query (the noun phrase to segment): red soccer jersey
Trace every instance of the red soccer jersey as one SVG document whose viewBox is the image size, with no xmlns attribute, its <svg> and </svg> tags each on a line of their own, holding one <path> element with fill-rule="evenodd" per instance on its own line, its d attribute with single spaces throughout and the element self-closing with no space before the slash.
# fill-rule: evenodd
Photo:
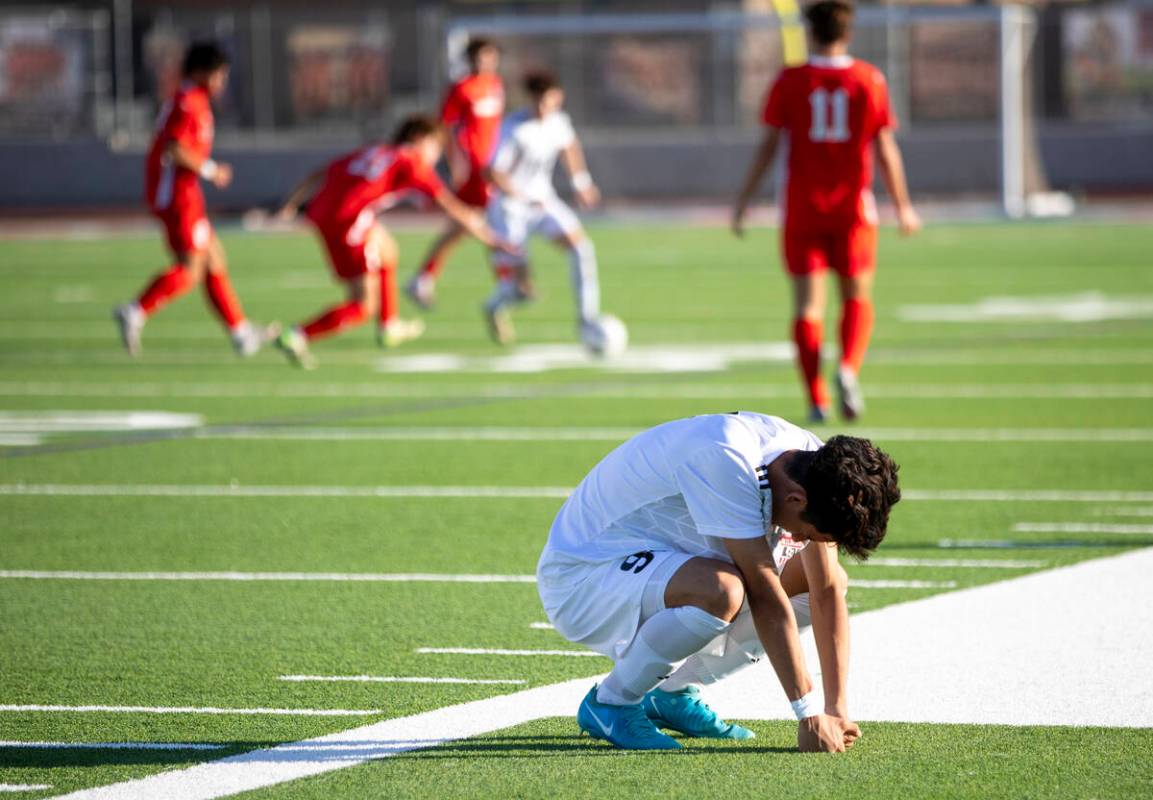
<svg viewBox="0 0 1153 800">
<path fill-rule="evenodd" d="M 469 166 L 474 170 L 487 165 L 491 159 L 498 141 L 505 102 L 503 85 L 499 77 L 493 74 L 470 75 L 454 84 L 446 97 L 441 114 L 442 121 L 454 130 L 456 141 L 469 160 Z"/>
<path fill-rule="evenodd" d="M 869 63 L 847 57 L 813 58 L 807 64 L 783 70 L 768 94 L 762 117 L 763 123 L 788 132 L 787 188 L 785 214 L 786 226 L 795 229 L 840 229 L 858 224 L 875 224 L 871 190 L 873 175 L 872 145 L 880 130 L 895 127 L 883 74 Z"/>
<path fill-rule="evenodd" d="M 181 209 L 204 204 L 197 172 L 175 165 L 167 156 L 165 151 L 171 142 L 177 142 L 199 159 L 208 159 L 212 148 L 214 132 L 214 120 L 208 91 L 203 87 L 186 82 L 163 107 L 157 121 L 156 130 L 146 161 L 146 201 L 153 210 Z"/>
<path fill-rule="evenodd" d="M 308 207 L 307 216 L 320 226 L 351 224 L 367 209 L 375 213 L 397 202 L 402 194 L 415 190 L 433 198 L 443 189 L 443 185 L 431 164 L 422 161 L 417 151 L 409 146 L 378 145 L 356 151 L 334 161 L 328 167 L 325 182 Z"/>
</svg>

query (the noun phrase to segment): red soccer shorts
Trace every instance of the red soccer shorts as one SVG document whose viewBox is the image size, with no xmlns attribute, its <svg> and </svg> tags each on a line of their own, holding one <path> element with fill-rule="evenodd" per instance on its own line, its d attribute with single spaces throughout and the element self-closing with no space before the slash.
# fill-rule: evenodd
<svg viewBox="0 0 1153 800">
<path fill-rule="evenodd" d="M 360 218 L 352 225 L 340 224 L 336 225 L 317 223 L 317 228 L 327 250 L 331 266 L 335 274 L 343 280 L 355 279 L 367 273 L 378 271 L 380 267 L 379 252 L 372 239 L 371 232 L 375 219 L 372 214 L 361 215 L 367 219 L 367 225 Z"/>
<path fill-rule="evenodd" d="M 164 227 L 167 241 L 172 252 L 177 255 L 200 252 L 208 248 L 212 235 L 212 228 L 202 209 L 193 207 L 171 207 L 154 213 Z"/>
<path fill-rule="evenodd" d="M 456 194 L 459 199 L 468 205 L 479 208 L 486 208 L 489 197 L 489 186 L 484 177 L 482 168 L 476 167 L 469 175 L 464 182 L 457 187 Z"/>
<path fill-rule="evenodd" d="M 788 273 L 795 276 L 821 273 L 828 269 L 832 269 L 841 276 L 852 277 L 872 271 L 875 266 L 877 230 L 875 225 L 858 224 L 838 231 L 809 231 L 786 228 L 783 233 L 783 245 L 785 264 Z"/>
</svg>

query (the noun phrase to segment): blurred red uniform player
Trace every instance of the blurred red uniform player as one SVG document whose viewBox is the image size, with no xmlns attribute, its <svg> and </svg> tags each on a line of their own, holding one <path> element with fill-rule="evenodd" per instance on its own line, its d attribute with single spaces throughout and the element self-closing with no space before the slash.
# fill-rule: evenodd
<svg viewBox="0 0 1153 800">
<path fill-rule="evenodd" d="M 202 178 L 223 189 L 231 183 L 231 167 L 210 159 L 215 125 L 210 101 L 225 90 L 229 68 L 226 55 L 213 43 L 191 45 L 183 64 L 184 83 L 162 110 L 146 163 L 146 200 L 153 215 L 162 223 L 175 263 L 154 279 L 136 301 L 117 307 L 115 314 L 126 350 L 133 355 L 139 354 L 142 329 L 149 316 L 203 279 L 210 304 L 228 328 L 235 350 L 245 357 L 253 354 L 278 331 L 278 327 L 256 328 L 246 319 L 231 286 L 224 254 L 207 218 L 205 199 L 199 182 Z"/>
<path fill-rule="evenodd" d="M 769 92 L 761 120 L 768 128 L 733 211 L 733 230 L 741 235 L 745 211 L 765 171 L 771 166 L 782 132 L 788 140 L 787 189 L 783 204 L 782 241 L 785 266 L 794 283 L 794 335 L 800 368 L 809 396 L 812 422 L 828 418 L 829 398 L 820 367 L 825 292 L 824 273 L 829 268 L 837 272 L 842 296 L 841 338 L 842 354 L 836 377 L 842 415 L 855 420 L 865 408 L 858 377 L 872 330 L 874 313 L 871 297 L 877 237 L 877 213 L 873 190 L 873 147 L 877 150 L 884 182 L 896 207 L 902 234 L 914 233 L 921 223 L 909 200 L 901 157 L 893 135 L 896 123 L 891 111 L 884 77 L 874 66 L 848 56 L 853 7 L 842 0 L 823 0 L 806 9 L 813 54 L 806 65 L 784 69 Z"/>
<path fill-rule="evenodd" d="M 470 73 L 451 87 L 442 107 L 441 120 L 452 133 L 448 157 L 458 197 L 470 206 L 484 210 L 490 197 L 490 180 L 487 172 L 498 143 L 505 102 L 504 86 L 498 74 L 501 51 L 490 40 L 472 39 L 466 50 Z M 452 221 L 433 243 L 420 270 L 407 284 L 406 293 L 422 309 L 430 309 L 435 301 L 436 284 L 445 260 L 464 232 L 458 224 Z"/>
<path fill-rule="evenodd" d="M 425 326 L 418 320 L 399 319 L 395 270 L 398 254 L 396 242 L 375 217 L 414 190 L 429 197 L 456 223 L 489 246 L 499 246 L 480 215 L 450 194 L 433 169 L 442 152 L 442 129 L 434 119 L 415 115 L 402 123 L 390 144 L 371 146 L 349 154 L 310 175 L 296 187 L 278 214 L 281 219 L 291 219 L 310 195 L 306 216 L 316 229 L 328 253 L 333 274 L 348 288 L 348 299 L 310 321 L 288 330 L 277 340 L 277 346 L 296 364 L 309 369 L 314 365 L 308 342 L 363 322 L 375 312 L 379 317 L 378 340 L 382 346 L 392 347 L 420 336 Z"/>
</svg>

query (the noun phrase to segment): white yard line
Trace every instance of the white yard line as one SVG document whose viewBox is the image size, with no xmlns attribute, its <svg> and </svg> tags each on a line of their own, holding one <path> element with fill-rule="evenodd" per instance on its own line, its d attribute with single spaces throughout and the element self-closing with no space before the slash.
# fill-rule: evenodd
<svg viewBox="0 0 1153 800">
<path fill-rule="evenodd" d="M 232 484 L 226 485 L 125 484 L 0 484 L 0 495 L 73 496 L 129 496 L 198 497 L 235 497 L 239 498 L 272 497 L 405 498 L 437 498 L 566 499 L 572 490 L 566 487 L 530 486 L 270 486 Z"/>
<path fill-rule="evenodd" d="M 444 583 L 535 583 L 536 579 L 533 575 L 405 573 L 345 573 L 323 572 L 251 572 L 229 571 L 181 572 L 84 571 L 68 570 L 58 571 L 44 570 L 0 570 L 0 579 L 128 581 L 253 581 L 372 582 L 395 583 L 421 582 Z"/>
<path fill-rule="evenodd" d="M 874 566 L 879 567 L 907 567 L 1015 569 L 1036 568 L 1046 567 L 1047 562 L 1036 560 L 984 559 L 945 559 L 923 558 L 871 557 L 866 561 L 853 565 L 860 567 Z"/>
<path fill-rule="evenodd" d="M 194 751 L 226 749 L 229 745 L 213 743 L 149 742 L 128 741 L 114 742 L 70 742 L 48 741 L 0 741 L 0 748 L 27 749 L 127 750 L 157 750 Z"/>
<path fill-rule="evenodd" d="M 1142 686 L 1117 704 L 1114 687 L 1128 684 L 1153 661 L 1153 637 L 1134 637 L 1131 632 L 1153 629 L 1153 587 L 1145 578 L 1153 569 L 1153 548 L 854 615 L 850 694 L 856 719 L 985 724 L 1153 727 L 1153 692 Z M 206 800 L 252 790 L 515 726 L 544 717 L 571 717 L 585 692 L 598 678 L 588 677 L 380 722 L 321 737 L 282 745 L 67 795 L 83 800 Z M 735 719 L 786 719 L 792 716 L 764 662 L 708 689 L 708 699 L 721 714 Z M 816 663 L 811 635 L 805 638 L 809 664 Z M 1071 647 L 1067 630 L 1081 632 Z"/>
<path fill-rule="evenodd" d="M 1013 532 L 1030 533 L 1067 533 L 1076 534 L 1081 533 L 1135 535 L 1153 535 L 1153 525 L 1133 524 L 1089 523 L 1065 522 L 1021 522 L 1013 525 Z"/>
<path fill-rule="evenodd" d="M 875 580 L 851 579 L 847 583 L 850 588 L 869 589 L 889 589 L 900 588 L 923 589 L 947 589 L 956 588 L 958 584 L 954 581 L 904 580 Z"/>
<path fill-rule="evenodd" d="M 1063 549 L 1075 547 L 1100 547 L 1100 542 L 1082 541 L 1062 541 L 1057 543 L 1022 540 L 992 539 L 942 539 L 938 541 L 937 547 L 941 549 L 1004 549 L 1008 550 L 1019 549 L 1030 550 L 1059 548 Z"/>
<path fill-rule="evenodd" d="M 533 486 L 272 486 L 234 484 L 222 485 L 138 484 L 16 484 L 0 484 L 0 495 L 49 496 L 74 496 L 251 497 L 344 497 L 363 498 L 566 499 L 573 489 L 569 487 Z M 1097 503 L 1130 502 L 1153 503 L 1153 491 L 1009 490 L 986 489 L 968 490 L 930 490 L 904 489 L 901 497 L 907 501 L 1014 502 L 1088 502 Z"/>
<path fill-rule="evenodd" d="M 0 704 L 0 712 L 16 712 L 117 713 L 173 714 L 233 715 L 309 716 L 326 717 L 368 716 L 385 713 L 379 709 L 305 709 L 257 708 L 181 707 L 74 705 Z"/>
<path fill-rule="evenodd" d="M 618 383 L 571 388 L 532 384 L 413 384 L 400 382 L 320 384 L 282 383 L 201 383 L 187 382 L 125 383 L 0 381 L 0 396 L 53 397 L 281 398 L 509 398 L 632 399 L 636 400 L 746 398 L 799 398 L 799 389 L 795 384 L 743 383 Z M 866 384 L 865 391 L 869 398 L 943 400 L 968 399 L 1153 399 L 1153 383 L 977 384 L 946 384 Z"/>
<path fill-rule="evenodd" d="M 284 675 L 279 677 L 280 681 L 295 682 L 349 682 L 382 683 L 437 684 L 498 685 L 524 685 L 528 681 L 515 679 L 476 679 L 445 677 L 405 677 L 364 675 L 342 676 L 298 675 Z"/>
<path fill-rule="evenodd" d="M 605 657 L 600 654 L 589 650 L 546 650 L 524 649 L 484 648 L 451 647 L 422 647 L 415 650 L 417 654 L 479 655 L 518 656 L 532 657 L 537 656 L 578 657 Z"/>
<path fill-rule="evenodd" d="M 1133 508 L 1111 509 L 1099 509 L 1095 511 L 1095 516 L 1127 517 L 1139 518 L 1146 517 L 1153 517 L 1153 507 L 1135 507 Z"/>
<path fill-rule="evenodd" d="M 546 622 L 533 622 L 529 624 L 529 629 L 540 630 L 555 630 L 555 626 L 553 624 Z"/>
</svg>

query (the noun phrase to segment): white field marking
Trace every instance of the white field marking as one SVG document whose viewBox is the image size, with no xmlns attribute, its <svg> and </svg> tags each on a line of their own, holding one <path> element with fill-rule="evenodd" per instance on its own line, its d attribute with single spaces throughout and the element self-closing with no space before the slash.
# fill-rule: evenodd
<svg viewBox="0 0 1153 800">
<path fill-rule="evenodd" d="M 535 575 L 395 573 L 274 572 L 238 572 L 228 571 L 206 572 L 155 572 L 0 570 L 0 579 L 176 581 L 204 581 L 275 582 L 280 581 L 404 583 L 411 582 L 454 583 L 536 583 Z"/>
<path fill-rule="evenodd" d="M 43 437 L 38 434 L 4 434 L 0 433 L 0 446 L 21 447 L 28 447 L 40 445 L 43 441 Z"/>
<path fill-rule="evenodd" d="M 88 432 L 106 432 L 200 428 L 204 423 L 203 416 L 196 414 L 144 411 L 115 412 L 111 411 L 10 411 L 0 413 L 0 435 L 9 434 L 77 433 Z"/>
<path fill-rule="evenodd" d="M 734 384 L 682 383 L 659 384 L 631 383 L 581 387 L 577 390 L 536 385 L 496 384 L 414 385 L 382 383 L 315 384 L 170 382 L 164 383 L 93 383 L 0 381 L 0 396 L 50 397 L 245 398 L 382 398 L 496 398 L 519 399 L 547 398 L 651 400 L 656 399 L 682 399 L 755 398 L 759 400 L 800 397 L 800 390 L 795 384 L 743 383 Z M 866 393 L 873 398 L 900 399 L 1153 399 L 1153 383 L 1104 384 L 1100 383 L 1071 383 L 1065 384 L 883 384 L 866 386 Z"/>
<path fill-rule="evenodd" d="M 856 720 L 1019 725 L 1076 725 L 1153 728 L 1153 691 L 1133 692 L 1124 704 L 1115 702 L 1115 685 L 1128 685 L 1153 659 L 1153 637 L 1132 636 L 1133 630 L 1153 630 L 1153 586 L 1145 578 L 1153 569 L 1152 548 L 854 615 L 850 688 Z M 588 689 L 601 675 L 521 691 L 358 727 L 321 737 L 268 748 L 66 795 L 74 800 L 208 800 L 287 782 L 556 716 L 571 717 Z M 777 681 L 763 662 L 707 689 L 709 702 L 723 716 L 740 719 L 792 719 L 791 709 L 772 688 Z M 803 637 L 809 665 L 817 663 L 811 632 Z M 1078 647 L 1070 648 L 1065 632 L 1071 629 L 1084 633 Z"/>
<path fill-rule="evenodd" d="M 251 486 L 238 484 L 215 485 L 133 484 L 17 484 L 0 484 L 0 495 L 51 496 L 131 496 L 196 497 L 348 497 L 371 498 L 441 498 L 566 499 L 573 490 L 569 487 L 523 486 Z M 1153 502 L 1153 491 L 1007 490 L 924 490 L 908 489 L 901 492 L 905 501 L 1010 502 L 1087 502 L 1100 503 L 1133 502 L 1144 503 Z"/>
<path fill-rule="evenodd" d="M 54 290 L 53 297 L 54 302 L 60 304 L 77 304 L 90 303 L 95 301 L 97 296 L 94 288 L 90 286 L 74 285 L 62 286 Z"/>
<path fill-rule="evenodd" d="M 212 743 L 150 742 L 121 741 L 117 742 L 63 742 L 41 741 L 0 741 L 0 748 L 31 749 L 75 749 L 106 750 L 179 750 L 188 751 L 225 749 L 228 745 Z"/>
<path fill-rule="evenodd" d="M 177 497 L 337 497 L 360 498 L 437 498 L 566 499 L 572 490 L 564 487 L 437 486 L 248 486 L 239 484 L 221 485 L 119 484 L 0 484 L 0 495 L 71 496 L 150 496 Z"/>
<path fill-rule="evenodd" d="M 1153 317 L 1153 298 L 1145 297 L 1110 298 L 1098 291 L 1073 295 L 1038 297 L 989 297 L 972 304 L 906 305 L 898 308 L 898 317 L 904 321 L 937 323 L 944 322 L 970 323 L 989 322 L 1031 323 L 1036 322 L 1092 322 L 1117 319 L 1141 319 Z"/>
<path fill-rule="evenodd" d="M 639 433 L 642 429 L 618 428 L 542 427 L 381 427 L 210 426 L 194 433 L 195 438 L 217 440 L 343 441 L 602 441 L 621 442 Z M 956 442 L 1023 442 L 1098 443 L 1153 442 L 1153 428 L 1141 429 L 1001 429 L 863 428 L 853 430 L 854 435 L 886 441 Z"/>
<path fill-rule="evenodd" d="M 947 589 L 956 588 L 958 584 L 954 581 L 903 580 L 875 580 L 851 579 L 847 583 L 850 588 L 867 589 L 889 589 L 900 588 L 923 589 Z"/>
<path fill-rule="evenodd" d="M 354 682 L 377 683 L 444 684 L 493 685 L 524 685 L 528 681 L 516 679 L 475 679 L 444 677 L 406 677 L 365 675 L 347 676 L 288 675 L 279 676 L 280 681 L 295 682 Z"/>
<path fill-rule="evenodd" d="M 12 784 L 0 783 L 0 793 L 11 793 L 41 791 L 51 789 L 53 785 L 47 784 Z"/>
<path fill-rule="evenodd" d="M 876 566 L 881 567 L 930 567 L 953 568 L 991 568 L 1012 569 L 1043 568 L 1048 562 L 1035 560 L 992 559 L 944 559 L 922 558 L 873 557 L 853 566 L 860 567 Z"/>
<path fill-rule="evenodd" d="M 1153 535 L 1153 525 L 1061 522 L 1021 522 L 1013 525 L 1012 531 L 1023 533 L 1061 533 L 1078 534 L 1085 533 L 1100 534 Z"/>
<path fill-rule="evenodd" d="M 1028 541 L 1024 540 L 970 539 L 941 539 L 936 546 L 941 549 L 1003 549 L 1007 550 L 1022 549 L 1026 550 L 1047 549 L 1060 549 L 1076 547 L 1097 547 L 1100 543 L 1085 541 L 1064 541 L 1057 543 Z"/>
<path fill-rule="evenodd" d="M 533 622 L 529 624 L 529 629 L 540 630 L 555 630 L 555 626 L 553 624 L 546 622 Z"/>
<path fill-rule="evenodd" d="M 588 650 L 544 650 L 522 649 L 447 647 L 440 648 L 430 647 L 417 648 L 414 652 L 418 654 L 480 655 L 521 656 L 594 657 L 604 657 L 599 653 Z"/>
<path fill-rule="evenodd" d="M 127 713 L 172 714 L 238 715 L 308 716 L 329 717 L 356 716 L 369 716 L 384 713 L 381 709 L 361 709 L 357 710 L 335 709 L 237 708 L 205 707 L 167 707 L 133 706 L 78 705 L 0 704 L 0 712 L 56 712 L 79 713 Z"/>
</svg>

